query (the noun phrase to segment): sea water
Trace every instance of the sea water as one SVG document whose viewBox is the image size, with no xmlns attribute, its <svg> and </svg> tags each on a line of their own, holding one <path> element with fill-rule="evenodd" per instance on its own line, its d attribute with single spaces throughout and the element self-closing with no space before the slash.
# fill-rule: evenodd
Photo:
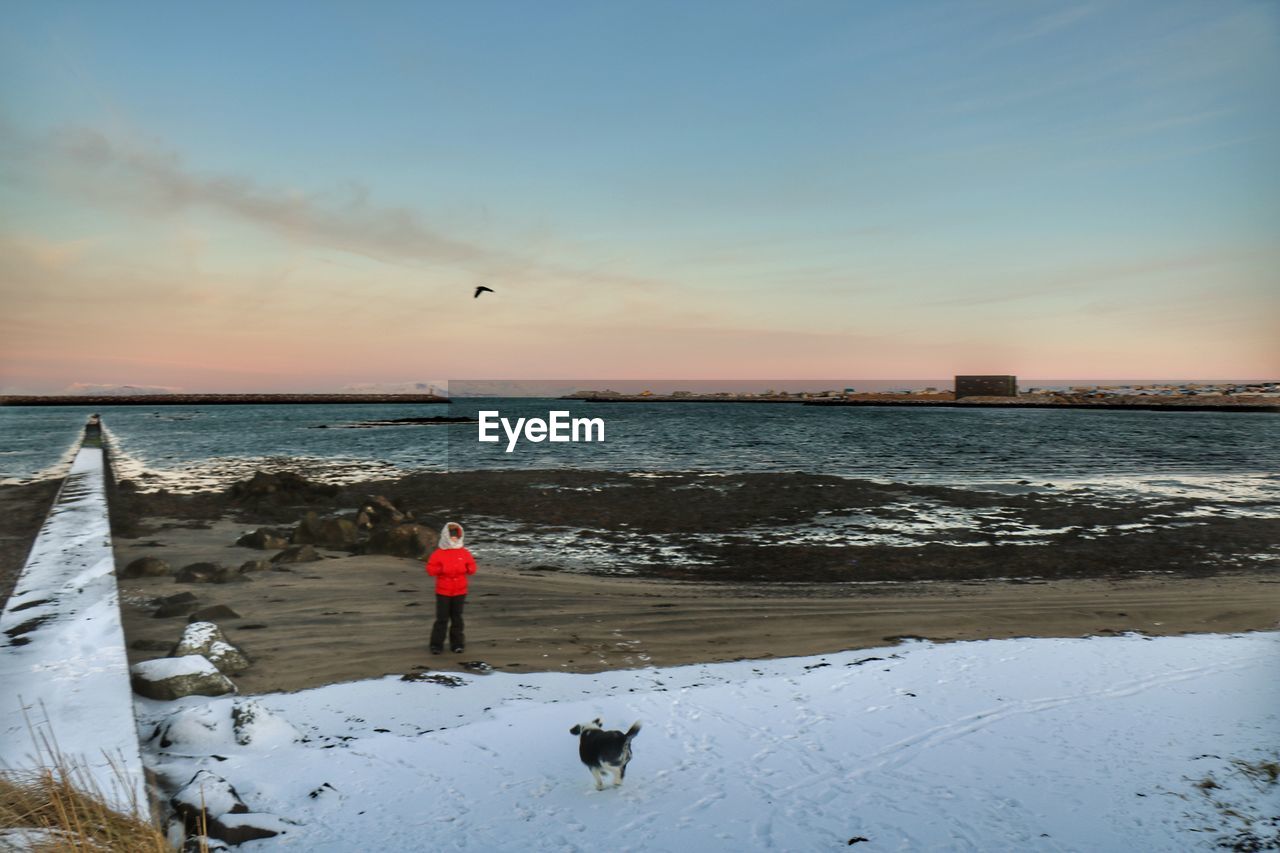
<svg viewBox="0 0 1280 853">
<path fill-rule="evenodd" d="M 120 475 L 182 491 L 223 487 L 258 470 L 291 470 L 335 483 L 379 479 L 408 472 L 508 468 L 573 468 L 636 472 L 802 472 L 903 482 L 1018 485 L 1018 481 L 1122 481 L 1152 485 L 1198 483 L 1275 484 L 1280 470 L 1280 417 L 1267 413 L 1171 412 L 1101 410 L 826 407 L 768 403 L 604 403 L 534 398 L 489 398 L 428 405 L 291 405 L 36 407 L 0 407 L 0 480 L 17 482 L 57 475 L 91 410 L 101 413 Z M 505 418 L 540 417 L 559 410 L 604 421 L 606 441 L 589 443 L 522 443 L 509 454 L 502 443 L 480 443 L 476 423 L 426 424 L 362 427 L 365 422 L 438 416 L 475 419 L 481 410 L 499 410 Z"/>
</svg>

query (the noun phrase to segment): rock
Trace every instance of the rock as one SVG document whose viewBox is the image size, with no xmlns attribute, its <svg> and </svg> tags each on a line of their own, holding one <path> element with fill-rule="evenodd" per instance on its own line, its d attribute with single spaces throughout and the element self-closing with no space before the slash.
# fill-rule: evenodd
<svg viewBox="0 0 1280 853">
<path fill-rule="evenodd" d="M 321 560 L 320 556 L 313 546 L 308 544 L 292 545 L 270 559 L 273 564 L 310 562 Z"/>
<path fill-rule="evenodd" d="M 355 522 L 342 518 L 332 518 L 320 519 L 312 511 L 302 519 L 292 533 L 291 541 L 295 544 L 309 544 L 338 549 L 353 547 L 357 542 L 360 535 Z"/>
<path fill-rule="evenodd" d="M 187 614 L 198 607 L 198 598 L 190 592 L 184 592 L 169 596 L 156 599 L 152 602 L 160 607 L 152 614 L 156 618 L 169 618 Z"/>
<path fill-rule="evenodd" d="M 185 615 L 199 608 L 199 603 L 193 595 L 190 600 L 177 601 L 165 604 L 161 604 L 153 614 L 153 618 L 171 618 Z"/>
<path fill-rule="evenodd" d="M 183 567 L 174 575 L 175 581 L 181 583 L 225 583 L 232 579 L 233 573 L 231 569 L 217 564 L 206 562 L 198 562 Z"/>
<path fill-rule="evenodd" d="M 359 537 L 359 532 L 354 522 L 345 518 L 326 518 L 322 523 L 320 540 L 317 544 L 335 548 L 348 548 L 357 544 Z"/>
<path fill-rule="evenodd" d="M 213 622 L 220 619 L 239 619 L 243 617 L 228 606 L 220 604 L 206 607 L 191 613 L 188 619 L 189 623 L 204 622 Z"/>
<path fill-rule="evenodd" d="M 286 720 L 251 699 L 236 699 L 231 702 L 205 703 L 184 708 L 170 714 L 156 726 L 148 740 L 163 750 L 190 756 L 203 756 L 226 751 L 230 748 L 267 751 L 304 740 L 302 734 Z"/>
<path fill-rule="evenodd" d="M 118 577 L 126 579 L 162 576 L 170 574 L 170 566 L 166 561 L 153 557 L 142 557 L 132 561 L 122 570 L 118 573 Z"/>
<path fill-rule="evenodd" d="M 260 528 L 243 535 L 236 541 L 235 545 L 263 550 L 273 550 L 285 547 L 289 544 L 288 533 L 270 528 Z"/>
<path fill-rule="evenodd" d="M 383 496 L 370 496 L 365 499 L 357 516 L 357 524 L 363 514 L 368 527 L 376 527 L 403 523 L 406 519 L 406 515 L 394 506 L 392 502 Z"/>
<path fill-rule="evenodd" d="M 370 554 L 374 553 L 422 559 L 436 546 L 438 539 L 436 531 L 417 523 L 404 523 L 389 527 L 376 528 L 372 531 L 368 540 L 362 548 L 363 553 Z"/>
<path fill-rule="evenodd" d="M 360 504 L 360 510 L 356 515 L 356 527 L 365 529 L 380 528 L 406 523 L 413 520 L 413 512 L 404 512 L 392 502 L 383 497 L 372 494 Z"/>
<path fill-rule="evenodd" d="M 402 675 L 400 680 L 406 682 L 429 682 L 452 688 L 457 687 L 465 686 L 467 682 L 459 677 L 440 673 L 416 672 L 412 672 Z"/>
<path fill-rule="evenodd" d="M 321 522 L 316 512 L 308 512 L 292 530 L 289 541 L 293 544 L 316 544 L 320 533 Z"/>
<path fill-rule="evenodd" d="M 134 664 L 130 669 L 133 689 L 142 696 L 159 700 L 171 700 L 190 695 L 215 696 L 235 692 L 234 684 L 207 659 L 201 655 L 188 655 L 180 657 L 159 658 Z"/>
<path fill-rule="evenodd" d="M 209 754 L 226 746 L 226 735 L 219 730 L 221 719 L 225 714 L 216 706 L 211 703 L 184 708 L 169 715 L 155 727 L 151 735 L 147 738 L 148 742 L 157 742 L 160 749 L 165 750 L 175 747 L 177 752 L 188 755 Z"/>
<path fill-rule="evenodd" d="M 198 830 L 202 812 L 207 820 L 228 814 L 241 814 L 249 812 L 249 808 L 232 785 L 221 777 L 207 770 L 200 770 L 176 793 L 170 798 L 169 803 L 186 825 L 189 832 Z"/>
<path fill-rule="evenodd" d="M 255 746 L 265 748 L 296 742 L 302 739 L 300 732 L 285 719 L 272 712 L 255 700 L 238 700 L 232 704 L 230 715 L 233 733 L 237 744 L 244 746 Z"/>
<path fill-rule="evenodd" d="M 276 816 L 262 813 L 247 813 L 243 814 L 228 814 L 210 820 L 208 830 L 209 835 L 223 840 L 230 844 L 235 845 L 253 840 L 273 837 L 287 831 L 288 824 Z"/>
<path fill-rule="evenodd" d="M 271 569 L 271 562 L 267 559 L 248 560 L 240 566 L 238 570 L 240 574 L 247 574 L 257 572 L 266 571 Z"/>
<path fill-rule="evenodd" d="M 193 835 L 187 837 L 181 848 L 181 853 L 217 853 L 230 850 L 230 846 L 225 841 L 207 836 Z"/>
<path fill-rule="evenodd" d="M 337 789 L 329 783 L 325 782 L 311 791 L 308 795 L 313 800 L 322 797 L 330 798 L 337 794 Z"/>
<path fill-rule="evenodd" d="M 217 625 L 208 621 L 198 621 L 188 625 L 184 632 L 180 641 L 171 653 L 171 658 L 180 658 L 184 656 L 202 656 L 224 674 L 234 674 L 249 668 L 250 662 L 246 655 L 237 647 L 229 643 Z"/>
<path fill-rule="evenodd" d="M 337 496 L 339 487 L 312 482 L 292 472 L 270 474 L 258 471 L 249 480 L 232 485 L 228 491 L 231 501 L 242 504 L 262 504 L 289 505 L 299 503 L 312 503 Z"/>
</svg>

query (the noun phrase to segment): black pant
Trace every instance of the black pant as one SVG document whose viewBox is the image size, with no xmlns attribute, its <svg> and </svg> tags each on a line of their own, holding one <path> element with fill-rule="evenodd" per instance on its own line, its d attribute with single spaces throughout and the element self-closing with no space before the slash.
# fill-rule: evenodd
<svg viewBox="0 0 1280 853">
<path fill-rule="evenodd" d="M 447 627 L 448 629 L 451 648 L 462 648 L 465 644 L 463 612 L 466 595 L 448 596 L 436 594 L 436 618 L 431 632 L 430 645 L 433 649 L 442 648 Z"/>
</svg>

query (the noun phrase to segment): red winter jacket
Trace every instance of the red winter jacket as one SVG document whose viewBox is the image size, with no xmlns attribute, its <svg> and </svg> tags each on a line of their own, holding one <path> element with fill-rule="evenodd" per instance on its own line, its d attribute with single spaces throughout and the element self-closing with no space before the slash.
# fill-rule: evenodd
<svg viewBox="0 0 1280 853">
<path fill-rule="evenodd" d="M 452 596 L 467 595 L 468 585 L 467 575 L 475 574 L 477 567 L 471 553 L 466 548 L 436 549 L 426 563 L 426 570 L 429 575 L 436 578 L 435 591 L 437 595 Z"/>
</svg>

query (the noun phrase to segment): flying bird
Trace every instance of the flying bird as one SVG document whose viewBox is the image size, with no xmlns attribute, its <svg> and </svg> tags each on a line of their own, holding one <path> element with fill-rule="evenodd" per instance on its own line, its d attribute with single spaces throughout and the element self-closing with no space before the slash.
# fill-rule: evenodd
<svg viewBox="0 0 1280 853">
<path fill-rule="evenodd" d="M 482 292 L 488 292 L 493 293 L 494 291 L 490 288 L 486 286 L 477 286 L 475 289 L 473 298 L 479 298 Z"/>
</svg>

